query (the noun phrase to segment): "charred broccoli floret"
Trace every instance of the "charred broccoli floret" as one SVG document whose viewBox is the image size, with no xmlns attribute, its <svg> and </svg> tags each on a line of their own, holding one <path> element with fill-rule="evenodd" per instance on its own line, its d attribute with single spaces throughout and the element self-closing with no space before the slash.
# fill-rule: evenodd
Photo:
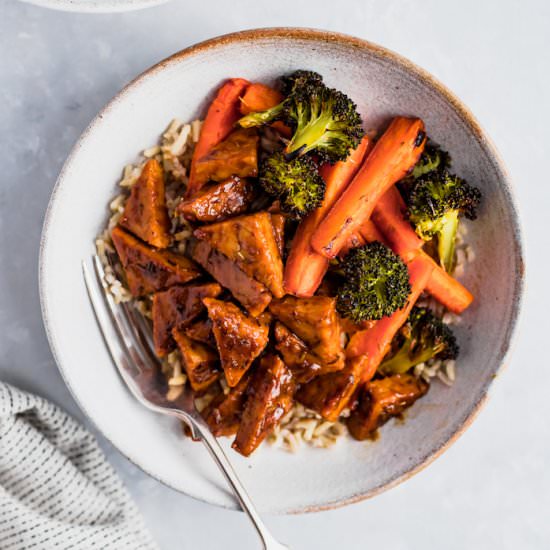
<svg viewBox="0 0 550 550">
<path fill-rule="evenodd" d="M 290 74 L 281 77 L 282 93 L 286 96 L 290 95 L 293 91 L 301 88 L 309 84 L 316 84 L 318 85 L 323 83 L 323 77 L 319 74 L 313 71 L 303 70 L 297 70 Z"/>
<path fill-rule="evenodd" d="M 282 118 L 285 110 L 285 106 L 292 100 L 288 97 L 295 91 L 309 84 L 322 84 L 322 76 L 312 71 L 299 70 L 281 78 L 282 92 L 285 98 L 282 102 L 275 106 L 264 111 L 253 112 L 241 118 L 238 122 L 241 127 L 248 128 L 272 123 Z"/>
<path fill-rule="evenodd" d="M 289 101 L 285 103 L 283 118 L 287 124 L 293 128 L 294 132 L 292 137 L 285 148 L 286 159 L 294 158 L 310 152 L 314 152 L 325 161 L 333 163 L 337 161 L 346 159 L 351 150 L 355 149 L 364 135 L 361 118 L 353 101 L 343 93 L 337 90 L 329 88 L 318 81 L 296 89 L 289 97 Z"/>
<path fill-rule="evenodd" d="M 414 185 L 416 179 L 429 173 L 440 170 L 449 170 L 451 163 L 451 159 L 450 154 L 428 140 L 428 142 L 421 156 L 414 167 L 407 176 L 398 183 L 398 187 L 406 197 Z"/>
<path fill-rule="evenodd" d="M 325 182 L 318 172 L 318 168 L 314 160 L 309 157 L 302 157 L 287 161 L 282 152 L 277 152 L 265 158 L 260 167 L 259 180 L 265 191 L 280 200 L 281 210 L 298 220 L 319 206 L 323 200 L 325 192 Z"/>
<path fill-rule="evenodd" d="M 396 337 L 398 345 L 396 350 L 385 359 L 378 368 L 378 372 L 384 375 L 402 374 L 418 364 L 427 362 L 432 359 L 446 360 L 457 359 L 459 349 L 454 335 L 450 328 L 437 317 L 429 309 L 414 307 L 406 323 Z"/>
<path fill-rule="evenodd" d="M 268 124 L 277 120 L 284 121 L 294 132 L 284 150 L 287 161 L 314 151 L 321 159 L 332 163 L 346 159 L 352 149 L 356 148 L 364 134 L 361 118 L 353 101 L 342 92 L 328 87 L 324 84 L 320 75 L 310 71 L 297 71 L 282 79 L 285 98 L 280 104 L 262 112 L 251 113 L 240 119 L 239 124 L 243 127 L 248 127 Z"/>
<path fill-rule="evenodd" d="M 481 193 L 478 189 L 469 185 L 462 179 L 445 171 L 436 170 L 425 174 L 415 180 L 407 195 L 408 213 L 409 218 L 415 227 L 417 233 L 423 240 L 430 240 L 436 236 L 440 262 L 447 271 L 452 271 L 454 260 L 455 241 L 460 215 L 472 220 L 476 218 L 476 210 L 481 198 Z"/>
<path fill-rule="evenodd" d="M 340 266 L 344 276 L 344 283 L 338 288 L 336 305 L 338 312 L 343 316 L 358 322 L 369 320 L 377 320 L 390 315 L 405 305 L 411 290 L 409 280 L 409 275 L 407 267 L 401 259 L 386 246 L 378 242 L 372 242 L 361 247 L 353 249 L 347 255 Z"/>
<path fill-rule="evenodd" d="M 451 159 L 449 153 L 440 149 L 440 147 L 432 143 L 428 143 L 423 152 L 420 158 L 411 172 L 411 176 L 416 179 L 430 172 L 438 170 L 442 171 L 450 169 Z"/>
</svg>

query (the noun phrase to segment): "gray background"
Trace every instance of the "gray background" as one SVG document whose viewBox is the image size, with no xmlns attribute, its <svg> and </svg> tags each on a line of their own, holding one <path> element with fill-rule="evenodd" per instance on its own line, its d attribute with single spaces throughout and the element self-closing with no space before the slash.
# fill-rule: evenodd
<svg viewBox="0 0 550 550">
<path fill-rule="evenodd" d="M 267 26 L 309 26 L 354 34 L 393 49 L 429 70 L 462 98 L 496 142 L 515 182 L 527 242 L 528 292 L 512 362 L 497 382 L 490 402 L 467 433 L 429 468 L 402 485 L 374 499 L 339 510 L 303 516 L 266 518 L 279 538 L 296 549 L 377 548 L 392 550 L 416 548 L 483 549 L 550 548 L 550 417 L 550 365 L 542 343 L 548 340 L 550 223 L 550 189 L 547 166 L 550 120 L 550 3 L 545 1 L 335 0 L 261 2 L 257 0 L 174 2 L 146 11 L 113 15 L 84 15 L 55 12 L 7 0 L 0 0 L 0 319 L 0 378 L 50 398 L 86 422 L 61 380 L 49 350 L 41 320 L 37 283 L 37 261 L 42 220 L 55 179 L 73 143 L 99 109 L 128 81 L 155 62 L 197 41 L 240 29 Z M 221 510 L 173 492 L 141 473 L 98 435 L 101 444 L 133 494 L 162 549 L 258 548 L 256 538 L 242 514 Z"/>
</svg>

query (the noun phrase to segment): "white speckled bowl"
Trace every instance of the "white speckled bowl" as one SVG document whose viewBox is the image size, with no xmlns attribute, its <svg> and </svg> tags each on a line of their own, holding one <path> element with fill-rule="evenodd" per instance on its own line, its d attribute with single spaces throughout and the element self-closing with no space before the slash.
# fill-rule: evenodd
<svg viewBox="0 0 550 550">
<path fill-rule="evenodd" d="M 325 509 L 367 498 L 404 480 L 434 459 L 466 429 L 487 397 L 489 387 L 505 361 L 519 311 L 523 281 L 523 262 L 520 232 L 509 179 L 493 145 L 461 102 L 429 75 L 406 60 L 382 48 L 356 38 L 319 31 L 292 29 L 261 29 L 217 38 L 187 49 L 156 65 L 129 85 L 103 109 L 77 143 L 60 176 L 46 216 L 40 262 L 40 285 L 44 320 L 51 347 L 66 382 L 83 409 L 105 435 L 121 452 L 151 475 L 179 491 L 220 506 L 236 507 L 203 447 L 182 437 L 178 423 L 148 413 L 129 396 L 112 366 L 88 303 L 80 271 L 80 260 L 92 252 L 94 238 L 106 221 L 106 203 L 115 192 L 122 166 L 134 159 L 137 153 L 154 142 L 174 115 L 186 121 L 201 115 L 212 93 L 226 77 L 237 76 L 268 83 L 281 74 L 303 67 L 323 74 L 328 84 L 342 89 L 356 101 L 369 128 L 377 127 L 396 114 L 415 115 L 424 118 L 429 135 L 452 152 L 455 170 L 481 188 L 485 197 L 479 221 L 471 225 L 469 239 L 477 254 L 463 280 L 478 298 L 464 316 L 458 331 L 462 352 L 457 368 L 457 381 L 451 389 L 435 381 L 429 393 L 410 410 L 405 423 L 388 423 L 376 443 L 346 440 L 330 451 L 305 448 L 295 455 L 264 446 L 248 460 L 229 450 L 233 462 L 260 508 L 265 511 L 287 513 Z"/>
</svg>

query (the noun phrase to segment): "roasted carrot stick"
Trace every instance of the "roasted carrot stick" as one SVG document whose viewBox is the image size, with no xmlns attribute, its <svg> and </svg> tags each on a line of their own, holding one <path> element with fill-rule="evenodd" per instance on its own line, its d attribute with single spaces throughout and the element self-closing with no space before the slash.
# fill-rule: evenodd
<svg viewBox="0 0 550 550">
<path fill-rule="evenodd" d="M 283 96 L 280 92 L 266 85 L 259 83 L 252 83 L 246 90 L 246 91 L 240 100 L 240 111 L 243 116 L 253 112 L 263 111 L 271 108 L 282 102 Z"/>
<path fill-rule="evenodd" d="M 358 231 L 365 241 L 366 242 L 371 242 L 378 241 L 387 244 L 387 242 L 383 235 L 378 228 L 371 220 L 367 220 L 367 221 L 359 227 Z"/>
<path fill-rule="evenodd" d="M 392 186 L 376 204 L 372 218 L 387 240 L 393 250 L 406 259 L 411 258 L 416 254 L 422 254 L 429 261 L 433 263 L 434 268 L 425 290 L 428 292 L 448 309 L 455 313 L 462 313 L 472 302 L 474 297 L 464 286 L 446 272 L 421 249 L 423 242 L 416 234 L 404 216 L 405 204 L 398 190 Z"/>
<path fill-rule="evenodd" d="M 425 287 L 433 270 L 432 263 L 422 256 L 417 256 L 408 263 L 411 288 L 411 292 L 406 306 L 389 317 L 381 318 L 372 328 L 362 331 L 356 332 L 351 338 L 346 350 L 346 357 L 351 358 L 366 355 L 368 360 L 365 364 L 362 379 L 363 383 L 371 379 L 389 349 L 394 336 L 406 321 L 412 308 Z"/>
<path fill-rule="evenodd" d="M 349 235 L 339 253 L 339 257 L 343 258 L 353 249 L 362 246 L 368 242 L 358 231 L 357 231 Z M 323 256 L 323 257 L 328 263 L 328 260 Z"/>
<path fill-rule="evenodd" d="M 341 258 L 345 257 L 350 250 L 361 246 L 367 243 L 377 241 L 386 244 L 384 237 L 372 221 L 369 220 L 348 237 L 344 245 L 340 251 L 339 255 Z"/>
<path fill-rule="evenodd" d="M 474 296 L 458 281 L 450 275 L 438 264 L 423 252 L 420 253 L 433 263 L 434 268 L 426 287 L 426 291 L 442 304 L 449 310 L 455 313 L 459 314 L 469 307 L 474 300 Z"/>
<path fill-rule="evenodd" d="M 329 258 L 335 258 L 349 235 L 358 227 L 368 220 L 377 201 L 392 185 L 405 176 L 417 161 L 425 146 L 426 136 L 423 122 L 419 119 L 396 117 L 374 147 L 371 153 L 364 162 L 354 179 L 318 226 L 312 237 L 312 248 Z"/>
<path fill-rule="evenodd" d="M 396 254 L 400 254 L 419 249 L 423 246 L 424 242 L 416 233 L 409 222 L 406 218 L 406 206 L 397 188 L 393 186 L 382 196 L 376 204 L 372 214 L 372 219 L 378 228 L 384 235 L 388 243 Z"/>
<path fill-rule="evenodd" d="M 284 279 L 284 287 L 286 292 L 297 296 L 308 297 L 313 295 L 317 289 L 328 267 L 328 262 L 327 258 L 311 249 L 310 239 L 318 224 L 346 187 L 353 179 L 370 147 L 371 142 L 366 135 L 359 145 L 349 156 L 346 160 L 332 165 L 325 165 L 321 167 L 320 172 L 325 181 L 326 189 L 323 204 L 301 222 L 296 232 L 285 268 Z"/>
<path fill-rule="evenodd" d="M 425 289 L 429 294 L 448 309 L 454 313 L 459 314 L 469 307 L 474 299 L 474 295 L 457 280 L 450 275 L 436 262 L 427 254 L 422 250 L 417 250 L 399 254 L 406 261 L 410 261 L 416 257 L 432 264 L 433 270 Z"/>
<path fill-rule="evenodd" d="M 320 168 L 320 173 L 326 184 L 325 196 L 322 206 L 313 213 L 316 218 L 318 224 L 353 180 L 364 160 L 370 153 L 373 143 L 369 137 L 365 135 L 355 150 L 351 151 L 349 157 L 344 161 L 338 162 L 333 165 L 325 164 Z"/>
<path fill-rule="evenodd" d="M 263 111 L 274 107 L 283 101 L 284 97 L 280 92 L 270 87 L 260 83 L 252 83 L 247 89 L 244 95 L 241 99 L 240 111 L 244 115 L 248 114 L 252 112 Z M 276 121 L 270 125 L 279 132 L 283 137 L 290 137 L 292 133 L 291 129 L 281 121 Z"/>
<path fill-rule="evenodd" d="M 229 80 L 221 87 L 209 108 L 201 131 L 199 139 L 194 151 L 191 164 L 190 175 L 186 194 L 186 198 L 192 197 L 206 183 L 197 178 L 195 171 L 196 162 L 208 153 L 210 149 L 225 139 L 231 131 L 240 116 L 239 105 L 239 99 L 245 91 L 250 82 L 241 78 L 234 78 Z"/>
</svg>

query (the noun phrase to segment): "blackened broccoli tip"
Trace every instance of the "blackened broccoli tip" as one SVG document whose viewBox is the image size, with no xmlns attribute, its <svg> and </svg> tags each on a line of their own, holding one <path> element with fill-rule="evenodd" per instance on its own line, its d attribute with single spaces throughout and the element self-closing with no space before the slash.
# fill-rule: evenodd
<svg viewBox="0 0 550 550">
<path fill-rule="evenodd" d="M 265 191 L 280 200 L 281 210 L 296 219 L 300 219 L 319 206 L 323 202 L 325 191 L 325 182 L 319 173 L 317 164 L 310 156 L 302 157 L 287 161 L 281 152 L 277 152 L 264 159 L 260 167 L 259 180 Z"/>
<path fill-rule="evenodd" d="M 430 142 L 425 148 L 419 160 L 414 167 L 410 175 L 415 179 L 428 173 L 438 170 L 442 171 L 450 169 L 451 159 L 449 153 L 443 150 L 438 146 Z"/>
<path fill-rule="evenodd" d="M 411 290 L 408 269 L 399 256 L 386 246 L 378 242 L 372 242 L 350 251 L 342 262 L 341 269 L 344 276 L 344 280 L 337 293 L 336 306 L 340 314 L 357 322 L 380 319 L 385 316 L 389 316 L 399 309 L 405 306 Z"/>
<path fill-rule="evenodd" d="M 416 180 L 417 179 L 429 173 L 440 170 L 441 171 L 448 170 L 451 165 L 451 158 L 448 152 L 445 151 L 428 139 L 428 142 L 423 151 L 418 161 L 406 177 L 401 180 L 398 184 L 399 189 L 405 197 L 408 195 Z"/>
<path fill-rule="evenodd" d="M 290 94 L 297 89 L 310 84 L 322 84 L 323 78 L 321 75 L 313 71 L 303 70 L 298 70 L 281 78 L 281 85 L 282 93 L 286 96 Z"/>
<path fill-rule="evenodd" d="M 381 364 L 378 369 L 381 374 L 386 375 L 405 373 L 417 365 L 434 359 L 441 360 L 453 360 L 457 358 L 459 353 L 459 348 L 452 330 L 441 319 L 437 317 L 427 308 L 414 307 L 411 312 L 407 321 L 394 340 L 396 344 Z"/>
<path fill-rule="evenodd" d="M 356 148 L 365 133 L 362 125 L 362 121 L 355 104 L 350 98 L 340 91 L 327 87 L 320 82 L 311 82 L 301 87 L 288 96 L 282 117 L 294 132 L 285 149 L 286 158 L 292 158 L 313 152 L 324 161 L 332 163 L 346 159 L 352 150 Z"/>
<path fill-rule="evenodd" d="M 476 219 L 476 211 L 481 199 L 481 192 L 476 188 L 469 185 L 462 179 L 445 171 L 436 170 L 428 173 L 416 179 L 410 188 L 407 194 L 408 215 L 418 235 L 425 241 L 437 237 L 438 250 L 440 261 L 447 271 L 452 271 L 457 230 L 460 216 L 472 219 Z"/>
<path fill-rule="evenodd" d="M 476 219 L 476 210 L 481 198 L 480 190 L 471 186 L 463 179 L 444 171 L 437 171 L 418 178 L 408 195 L 408 210 L 411 221 L 416 225 L 421 225 L 420 232 L 427 233 L 427 237 L 431 238 L 434 232 L 438 233 L 440 219 L 452 211 L 458 211 L 462 215 L 470 219 Z"/>
</svg>

